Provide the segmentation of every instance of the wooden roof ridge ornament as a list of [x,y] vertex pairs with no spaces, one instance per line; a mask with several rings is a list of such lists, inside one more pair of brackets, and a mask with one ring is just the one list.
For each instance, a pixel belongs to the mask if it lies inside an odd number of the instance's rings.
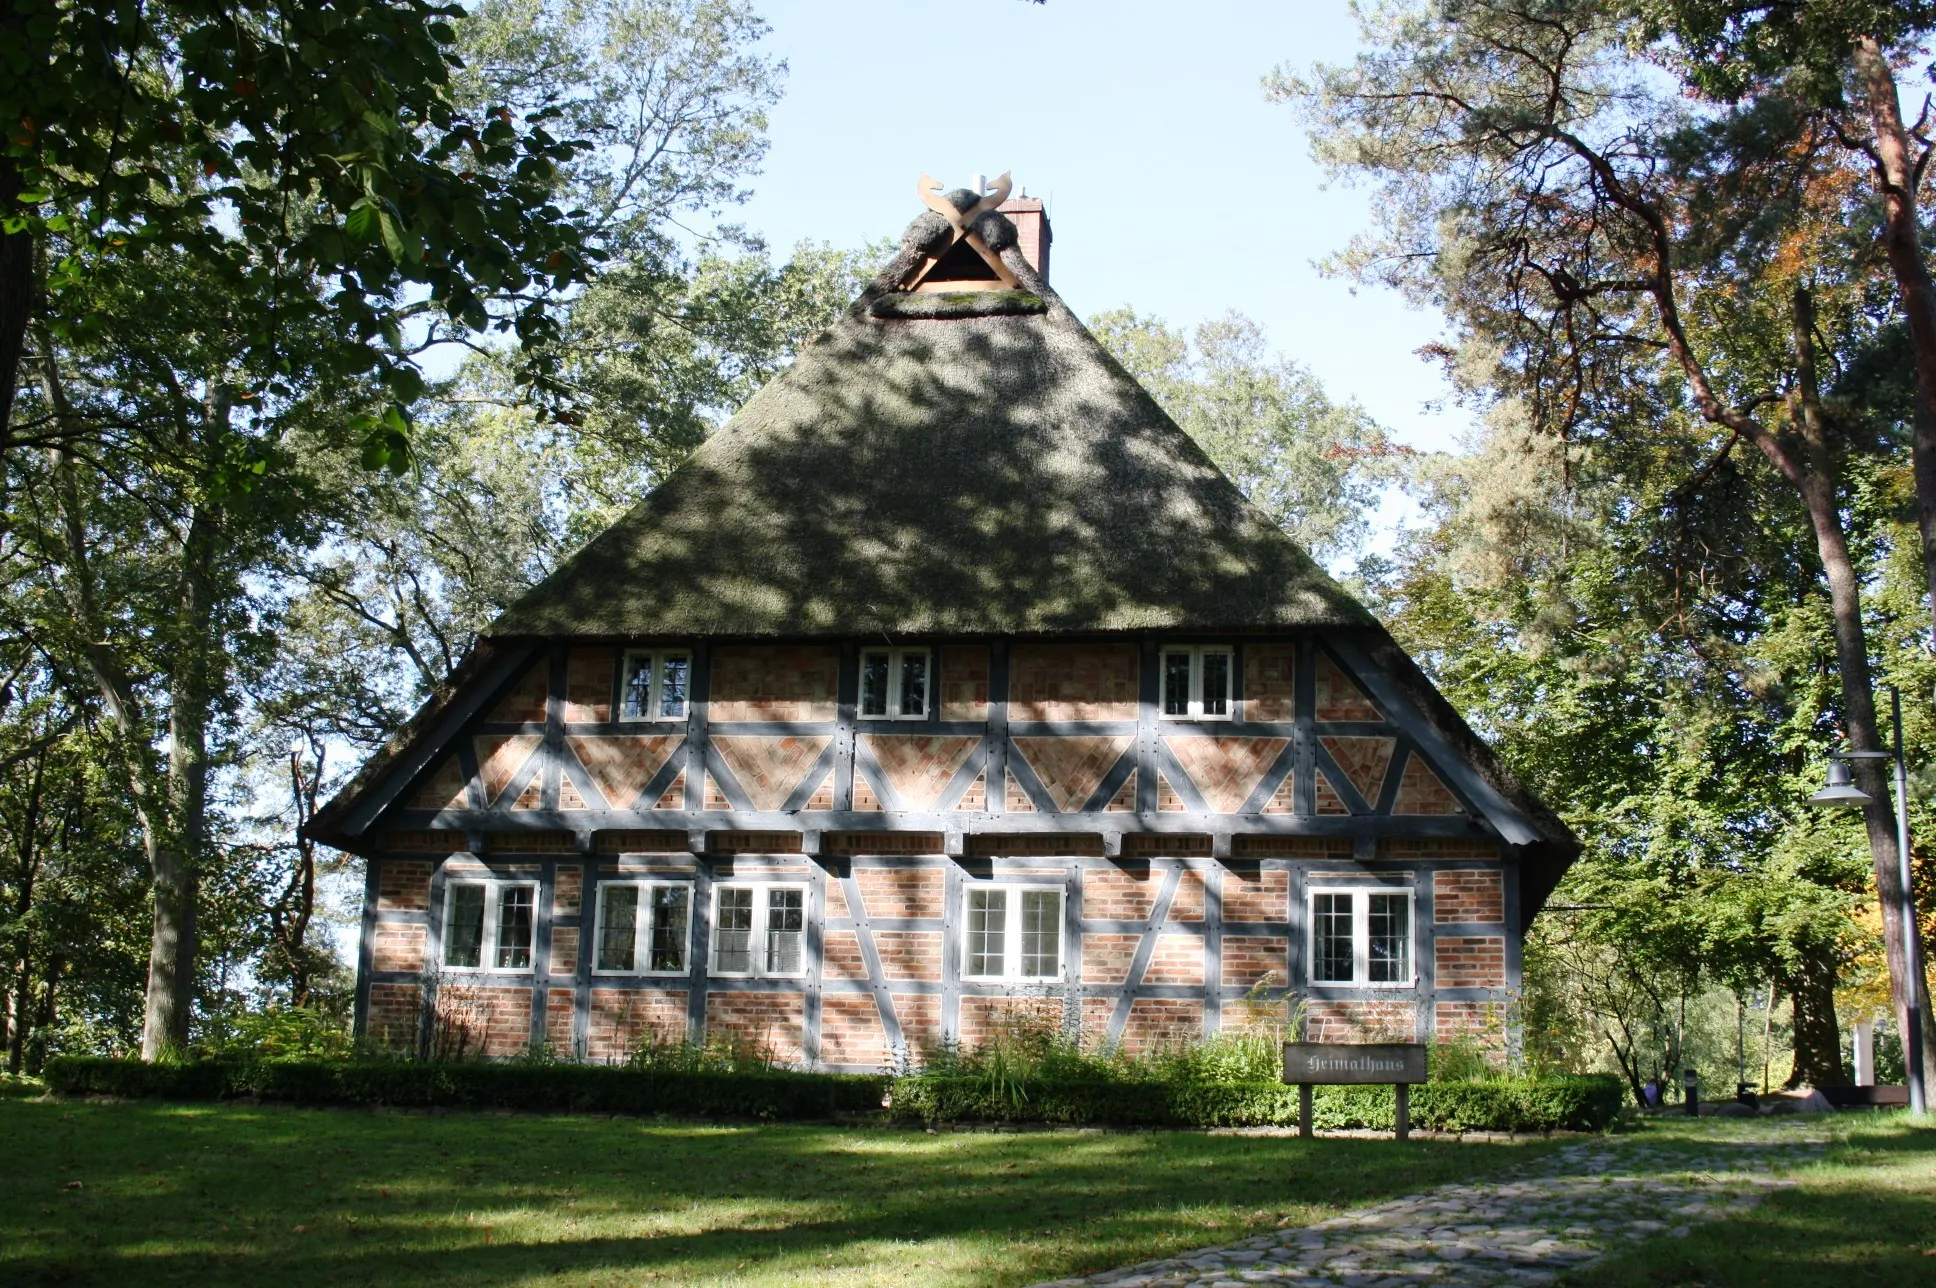
[[[1011,173],[1004,171],[967,211],[959,209],[938,180],[923,172],[917,180],[917,194],[927,207],[944,218],[954,232],[950,242],[928,256],[903,287],[907,291],[936,290],[1019,289],[1020,282],[999,256],[974,229],[975,223],[984,215],[995,211],[1006,201],[1012,189]],[[994,273],[995,282],[960,281],[928,282],[929,277],[955,247],[964,241]]]

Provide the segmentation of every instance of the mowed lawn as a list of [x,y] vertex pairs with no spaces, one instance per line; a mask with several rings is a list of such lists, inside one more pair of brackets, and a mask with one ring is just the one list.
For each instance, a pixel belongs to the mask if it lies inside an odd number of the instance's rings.
[[[1876,1116],[1861,1114],[1828,1120],[1844,1138],[1820,1161],[1796,1170],[1793,1186],[1773,1191],[1752,1212],[1696,1226],[1688,1237],[1649,1240],[1561,1277],[1562,1288],[1663,1288],[1668,1285],[1707,1288],[1922,1288],[1936,1284],[1936,1125],[1919,1125],[1899,1114]],[[1709,1139],[1735,1134],[1725,1119],[1693,1126],[1662,1119],[1648,1127],[1656,1142],[1698,1150]]]
[[0,1284],[37,1284],[376,1285],[802,1284],[963,1286],[1019,1284],[1171,1254],[1459,1178],[1478,1178],[1545,1152],[1552,1145],[1222,1136],[1183,1132],[925,1132],[881,1127],[711,1126],[616,1118],[390,1113],[241,1106],[0,1101]]

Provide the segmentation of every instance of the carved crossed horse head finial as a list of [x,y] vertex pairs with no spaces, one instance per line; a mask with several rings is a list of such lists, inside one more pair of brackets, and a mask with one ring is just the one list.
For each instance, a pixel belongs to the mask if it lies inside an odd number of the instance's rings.
[[1012,188],[1010,172],[1003,172],[967,211],[961,210],[936,180],[924,172],[917,181],[917,193],[924,205],[947,221],[952,231],[947,247],[935,249],[902,289],[922,289],[922,284],[935,269],[949,248],[965,240],[993,271],[1000,286],[1013,289],[1019,285],[1014,275],[974,229],[975,224],[983,215],[995,211],[1007,200]]
[[1010,172],[1004,172],[974,206],[964,213],[945,195],[941,183],[923,172],[917,182],[917,194],[927,207],[944,217],[954,229],[957,240],[966,234],[967,229],[983,214],[996,209],[1007,200],[1012,186]]

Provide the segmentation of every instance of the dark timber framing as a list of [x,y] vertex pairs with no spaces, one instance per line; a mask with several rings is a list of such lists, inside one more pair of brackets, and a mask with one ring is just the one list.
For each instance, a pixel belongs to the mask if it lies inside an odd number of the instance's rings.
[[[1497,988],[1442,988],[1434,977],[1436,934],[1503,937],[1509,981],[1519,977],[1519,894],[1508,842],[1497,860],[1382,856],[1380,841],[1446,837],[1497,846],[1525,826],[1494,790],[1468,772],[1398,691],[1375,674],[1365,654],[1307,634],[1296,639],[1293,720],[1266,722],[1243,719],[1244,639],[1234,643],[1232,670],[1238,718],[1218,722],[1160,719],[1160,646],[1179,640],[1141,639],[1136,721],[1016,721],[1011,718],[1009,640],[986,639],[989,680],[985,721],[911,721],[882,725],[856,720],[858,645],[843,644],[833,722],[710,722],[711,649],[706,641],[663,641],[691,649],[692,689],[681,745],[625,808],[560,809],[564,779],[590,804],[602,798],[565,743],[571,735],[664,733],[635,721],[566,722],[567,654],[562,644],[507,656],[492,669],[496,683],[445,722],[468,783],[465,809],[426,812],[408,804],[434,757],[418,756],[390,777],[385,805],[369,807],[373,835],[462,831],[468,850],[446,856],[395,850],[395,857],[435,863],[425,912],[381,908],[376,866],[367,879],[357,998],[359,1025],[366,1024],[373,983],[424,983],[421,1046],[431,1046],[441,954],[444,885],[451,865],[540,884],[530,972],[464,971],[464,984],[531,988],[530,1040],[545,1041],[553,989],[572,989],[570,1044],[577,1055],[589,1049],[592,990],[684,990],[688,1033],[704,1035],[710,993],[800,994],[803,1058],[822,1064],[824,998],[868,995],[894,1057],[910,1046],[894,996],[937,995],[942,1031],[960,1032],[964,998],[1059,996],[1071,1025],[1082,1022],[1084,998],[1110,1001],[1106,1037],[1120,1040],[1138,999],[1188,999],[1200,1005],[1203,1031],[1215,1032],[1250,988],[1223,982],[1226,939],[1283,940],[1282,977],[1310,1002],[1402,1000],[1416,1005],[1418,1032],[1429,1032],[1437,1000],[1496,1000]],[[1402,886],[1414,892],[1413,988],[1308,985],[1305,909],[1312,875]],[[968,980],[961,976],[962,894],[973,882],[1062,871],[1064,970],[1060,979],[1020,985]],[[806,968],[800,979],[716,978],[709,975],[713,885],[750,864],[807,885]],[[600,883],[624,860],[624,877],[678,874],[692,881],[690,965],[683,978],[592,974]],[[1286,740],[1236,814],[1214,814],[1165,738],[1202,735]],[[928,811],[901,809],[890,779],[859,740],[865,733],[975,736],[977,743]],[[713,734],[825,737],[831,740],[779,810],[758,810],[712,741]],[[1013,738],[1126,736],[1127,748],[1074,812],[1060,812]],[[1432,877],[1437,871],[1504,870],[1505,911],[1500,923],[1435,925]],[[858,872],[905,867],[939,868],[944,898],[937,917],[870,916]],[[1145,866],[1157,890],[1147,918],[1125,921],[1087,915],[1083,872]],[[1330,735],[1390,737],[1394,748],[1378,799],[1366,800],[1319,740]],[[1377,701],[1385,720],[1325,722],[1316,719],[1315,665],[1324,654]],[[1393,812],[1407,757],[1425,755],[1466,811],[1456,815],[1398,815]],[[470,735],[539,734],[538,750],[486,803]],[[879,933],[938,930],[942,945],[939,979],[892,978],[876,941]],[[1284,906],[1265,919],[1227,919],[1226,877],[1286,872]],[[542,724],[493,724],[485,715],[519,680],[527,663],[543,665],[548,683]],[[1101,855],[969,857],[968,841],[984,833],[1023,839],[1101,841]],[[1150,983],[1145,977],[1163,936],[1194,938],[1202,945],[1202,983]],[[424,924],[422,971],[379,970],[371,946],[381,926]],[[836,855],[829,837],[888,832],[941,837],[937,853]],[[1085,983],[1084,940],[1097,934],[1136,936],[1125,979]],[[1235,854],[1234,838],[1275,838],[1293,848],[1326,838],[1351,839],[1350,853],[1296,857]],[[795,836],[788,853],[718,855],[709,837],[746,832]],[[865,979],[827,977],[826,936],[853,934]],[[676,852],[605,850],[598,834],[637,831],[675,838]],[[1125,834],[1176,838],[1202,855],[1125,856]],[[576,914],[554,912],[560,866],[576,866],[582,879]],[[552,976],[554,935],[563,928],[577,931],[577,958],[569,973]],[[1186,873],[1200,880],[1202,908],[1185,920],[1171,915]],[[1351,814],[1315,814],[1319,774]],[[883,808],[852,809],[856,772],[868,780]],[[650,809],[683,771],[683,809]],[[831,770],[833,810],[803,809]],[[954,809],[977,777],[983,782],[984,809]],[[1106,809],[1134,772],[1135,810]],[[1260,812],[1288,780],[1294,812]],[[1007,811],[1010,778],[1035,807],[1031,813]],[[613,716],[621,695],[624,649],[614,645]],[[842,890],[848,916],[827,917],[828,890]],[[710,774],[730,808],[705,810]],[[1158,773],[1184,808],[1159,808]],[[538,808],[509,807],[535,782]],[[569,835],[566,853],[550,836]]]

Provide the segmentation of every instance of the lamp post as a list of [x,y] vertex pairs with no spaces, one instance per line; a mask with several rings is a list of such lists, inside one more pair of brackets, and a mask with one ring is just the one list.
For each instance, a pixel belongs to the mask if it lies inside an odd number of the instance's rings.
[[1900,691],[1889,685],[1893,720],[1893,751],[1843,751],[1830,753],[1827,787],[1810,797],[1807,804],[1822,807],[1863,806],[1874,799],[1853,785],[1848,762],[1856,760],[1893,760],[1900,890],[1899,920],[1905,971],[1906,1022],[1902,1036],[1911,1113],[1921,1115],[1926,1111],[1921,1033],[1921,1004],[1922,972],[1917,950],[1909,844],[1906,769],[1903,752]]

